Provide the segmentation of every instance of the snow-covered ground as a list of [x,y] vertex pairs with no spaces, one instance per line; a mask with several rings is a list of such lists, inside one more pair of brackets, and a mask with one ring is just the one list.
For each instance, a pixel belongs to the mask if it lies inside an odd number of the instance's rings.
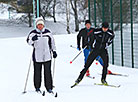
[[[110,65],[109,68],[112,72],[120,73],[129,75],[129,77],[113,76],[107,76],[107,80],[109,84],[120,85],[122,86],[119,88],[115,88],[103,86],[95,86],[94,83],[100,83],[100,79],[101,77],[98,73],[102,73],[102,68],[99,63],[97,66],[95,61],[90,68],[90,72],[92,76],[95,76],[95,79],[92,79],[85,77],[80,84],[72,89],[70,87],[78,77],[79,73],[83,67],[83,54],[82,54],[71,64],[69,63],[72,58],[79,53],[76,49],[71,48],[70,45],[72,45],[76,46],[76,34],[72,35],[54,35],[56,43],[58,56],[56,60],[55,73],[53,81],[54,81],[55,89],[58,93],[58,98],[55,98],[47,94],[44,97],[34,92],[33,81],[33,66],[31,63],[31,68],[28,82],[27,87],[27,92],[26,94],[22,94],[22,93],[24,89],[25,81],[31,57],[32,50],[31,46],[27,45],[26,41],[26,37],[0,39],[0,44],[1,48],[0,53],[0,63],[1,61],[0,69],[1,67],[0,76],[0,82],[1,80],[0,90],[1,102],[41,102],[82,102],[86,101],[100,102],[104,101],[109,102],[137,102],[138,88],[137,89],[138,83],[138,71],[137,69],[127,68],[123,68],[118,66]],[[40,89],[45,90],[43,81]]]
[[[117,76],[113,76],[107,75],[107,83],[115,85],[121,85],[121,87],[117,88],[108,87],[104,86],[95,86],[94,83],[100,83],[101,75],[98,74],[102,72],[102,68],[100,64],[96,65],[96,61],[91,65],[90,70],[90,74],[96,78],[92,79],[85,77],[79,85],[71,89],[70,86],[73,85],[84,65],[83,59],[83,55],[82,53],[72,64],[68,63],[80,52],[75,49],[70,47],[70,45],[76,46],[76,34],[72,34],[70,35],[66,34],[65,27],[63,27],[64,24],[53,25],[53,23],[49,21],[46,22],[48,28],[52,30],[52,32],[57,31],[56,34],[60,33],[61,35],[54,35],[55,40],[57,49],[58,56],[56,59],[55,69],[55,73],[53,79],[55,89],[53,90],[58,92],[58,97],[56,98],[52,97],[51,95],[47,94],[43,97],[42,95],[36,93],[33,84],[33,66],[31,61],[31,69],[29,75],[28,83],[27,85],[26,94],[22,94],[24,87],[31,57],[32,51],[32,47],[26,43],[26,38],[30,30],[34,28],[29,28],[23,24],[18,24],[17,22],[6,20],[8,19],[2,19],[0,22],[0,47],[1,45],[0,54],[0,63],[1,61],[0,67],[1,71],[0,72],[0,82],[1,80],[0,89],[0,101],[3,102],[137,102],[138,90],[137,85],[138,87],[138,69],[129,68],[111,65],[111,63],[109,67],[110,70],[115,73],[119,73],[129,75],[128,77]],[[45,90],[44,83],[42,80],[41,90]],[[4,18],[9,17],[1,14],[0,16]],[[53,66],[52,69],[53,71]]]

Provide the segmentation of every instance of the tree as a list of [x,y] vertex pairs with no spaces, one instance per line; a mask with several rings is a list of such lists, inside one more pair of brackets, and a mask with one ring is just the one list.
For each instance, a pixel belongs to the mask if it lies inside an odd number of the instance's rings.
[[66,0],[65,4],[66,2],[66,15],[67,27],[67,31],[69,35],[70,33],[70,28],[69,24],[70,20],[70,1],[68,0]]
[[71,5],[74,13],[75,23],[75,30],[76,32],[79,31],[79,22],[78,18],[77,5],[78,0],[70,0]]
[[52,17],[55,23],[56,21],[56,5],[58,4],[57,0],[42,0],[41,3],[41,9],[42,7],[41,12],[42,16],[44,17],[48,16],[46,17]]

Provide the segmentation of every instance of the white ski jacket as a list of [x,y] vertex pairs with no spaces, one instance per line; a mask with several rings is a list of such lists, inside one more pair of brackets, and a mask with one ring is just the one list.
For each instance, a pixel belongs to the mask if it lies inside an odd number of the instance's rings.
[[[33,61],[38,62],[44,62],[48,61],[52,59],[52,55],[51,52],[56,51],[55,42],[53,37],[49,30],[48,30],[44,28],[42,31],[41,31],[37,29],[34,30],[30,32],[29,36],[28,34],[27,42],[28,44],[33,46],[34,48],[32,56],[33,57]],[[33,37],[35,36],[36,34],[38,38],[38,40],[33,41],[32,38]]]

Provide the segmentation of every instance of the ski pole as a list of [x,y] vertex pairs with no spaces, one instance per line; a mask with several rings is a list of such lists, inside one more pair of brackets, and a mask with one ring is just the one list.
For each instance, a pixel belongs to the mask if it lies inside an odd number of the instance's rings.
[[28,92],[26,90],[28,80],[30,69],[32,60],[31,62],[31,58],[30,61],[28,71],[25,84],[23,93],[24,93]]
[[[54,79],[55,67],[55,59],[54,57],[53,68],[53,74],[52,81]],[[54,88],[55,88],[54,84],[53,87]]]
[[55,67],[55,59],[54,57],[53,68],[53,79],[54,79]]
[[[83,50],[82,50],[72,59],[74,60],[70,61],[70,63],[71,65],[73,61],[81,54]],[[84,48],[85,49],[87,46],[84,47]]]
[[75,46],[70,45],[70,47],[77,49]]

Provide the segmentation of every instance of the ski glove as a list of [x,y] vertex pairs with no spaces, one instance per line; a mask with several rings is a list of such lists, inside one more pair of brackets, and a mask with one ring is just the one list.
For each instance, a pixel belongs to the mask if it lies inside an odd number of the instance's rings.
[[81,49],[78,45],[77,50],[79,50],[80,52]]
[[32,39],[33,41],[38,40],[38,36],[36,35],[32,37]]
[[53,58],[56,58],[57,56],[57,55],[56,51],[53,51]]

